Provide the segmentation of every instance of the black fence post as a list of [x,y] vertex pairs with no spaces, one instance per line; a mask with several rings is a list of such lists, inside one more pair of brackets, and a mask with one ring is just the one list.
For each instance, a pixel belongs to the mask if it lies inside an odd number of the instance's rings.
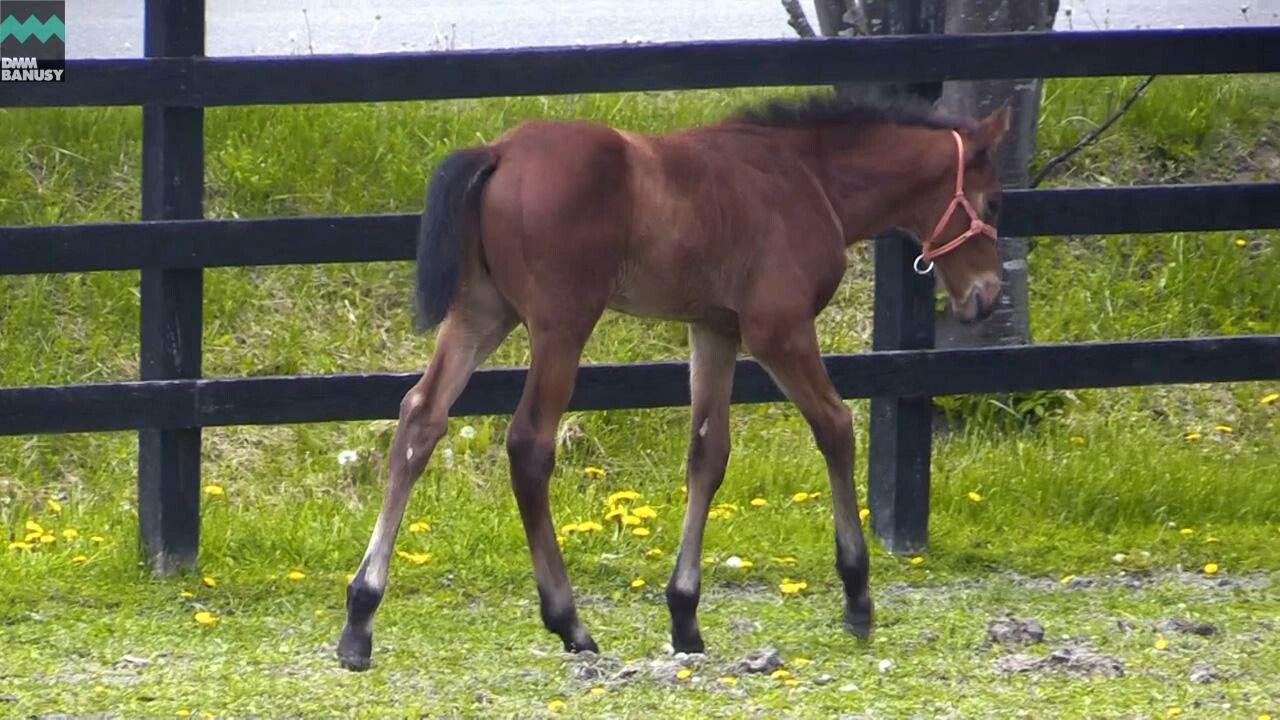
[[[871,510],[872,529],[886,549],[894,553],[911,553],[926,547],[928,531],[932,418],[932,403],[930,397],[871,397],[868,457],[868,504]],[[932,276],[920,276],[911,269],[918,249],[911,238],[897,231],[875,238],[874,255],[875,286],[873,325],[873,350],[929,349],[935,344],[934,282]],[[888,34],[918,34],[942,31],[940,3],[935,0],[912,0],[890,6],[886,26]],[[942,83],[915,83],[882,89],[892,93],[914,94],[934,101],[941,95]]]
[[[196,427],[177,429],[144,429],[139,432],[138,507],[142,552],[157,574],[168,574],[196,562],[199,539],[200,464],[201,430]],[[197,219],[203,216],[203,107],[143,106],[142,219],[147,220]],[[201,373],[202,333],[202,269],[170,270],[144,268],[141,272],[141,341],[140,376],[144,380],[197,378]],[[205,0],[145,0],[145,55],[149,57],[204,55]]]

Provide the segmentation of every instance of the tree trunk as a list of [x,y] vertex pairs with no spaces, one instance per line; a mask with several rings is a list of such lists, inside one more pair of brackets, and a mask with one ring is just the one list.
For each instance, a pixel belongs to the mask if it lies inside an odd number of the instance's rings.
[[[956,114],[981,117],[1008,101],[1012,109],[1011,127],[999,154],[999,172],[1003,186],[1009,188],[1025,187],[1028,182],[1028,168],[1034,152],[1042,87],[1040,79],[952,82],[945,84],[941,105]],[[1004,286],[993,315],[983,322],[965,326],[949,315],[939,317],[936,330],[937,348],[956,348],[1029,343],[1031,338],[1028,301],[1027,238],[1002,237],[998,244],[1004,271]],[[973,33],[1051,29],[1057,6],[1056,0],[947,0],[946,33]]]

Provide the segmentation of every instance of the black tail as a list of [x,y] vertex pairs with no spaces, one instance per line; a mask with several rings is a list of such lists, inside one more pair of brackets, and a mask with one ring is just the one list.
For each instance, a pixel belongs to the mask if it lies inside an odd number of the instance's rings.
[[469,235],[474,236],[478,228],[479,199],[485,183],[497,164],[497,157],[487,148],[472,148],[451,153],[439,167],[429,183],[425,210],[421,222],[417,248],[416,329],[424,332],[438,325],[449,311],[458,289]]

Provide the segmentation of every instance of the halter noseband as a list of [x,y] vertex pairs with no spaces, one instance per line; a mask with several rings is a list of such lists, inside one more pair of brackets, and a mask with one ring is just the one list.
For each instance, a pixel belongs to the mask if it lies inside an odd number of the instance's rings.
[[[997,238],[997,229],[982,221],[964,194],[964,144],[961,136],[957,131],[952,130],[957,149],[958,161],[956,177],[956,192],[951,202],[928,239],[923,245],[921,254],[914,260],[913,267],[916,273],[924,275],[932,271],[934,265],[933,259],[953,251],[969,239],[977,235],[987,235],[993,239]],[[948,223],[957,207],[963,208],[970,219],[970,227],[957,237],[936,248],[931,247]]]

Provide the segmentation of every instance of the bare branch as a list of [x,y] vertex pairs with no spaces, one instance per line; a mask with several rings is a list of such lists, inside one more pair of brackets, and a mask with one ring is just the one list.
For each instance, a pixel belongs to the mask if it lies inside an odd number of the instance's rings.
[[1086,147],[1094,142],[1126,112],[1138,99],[1143,91],[1149,86],[1156,76],[1152,75],[1144,79],[1116,109],[1109,117],[1096,127],[1084,135],[1070,148],[1046,162],[1030,180],[1029,187],[1033,189],[1049,176],[1052,171]]
[[781,0],[783,6],[787,12],[788,16],[788,23],[797,33],[801,38],[811,38],[816,36],[816,35],[806,16],[804,11],[797,0]]

